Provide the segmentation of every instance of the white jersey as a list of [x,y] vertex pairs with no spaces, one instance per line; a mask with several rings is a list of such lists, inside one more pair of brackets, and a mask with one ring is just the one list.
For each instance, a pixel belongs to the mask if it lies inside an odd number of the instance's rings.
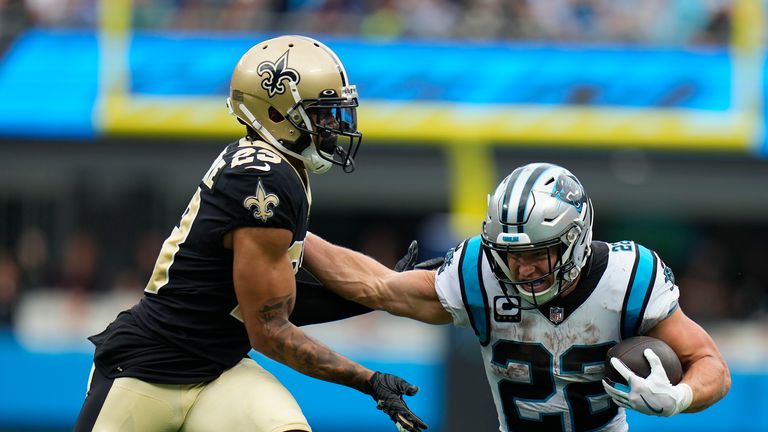
[[604,391],[600,381],[605,376],[605,360],[608,349],[624,338],[644,334],[675,311],[678,305],[679,291],[671,271],[654,252],[631,241],[614,243],[592,242],[592,256],[584,267],[578,286],[567,296],[553,300],[537,309],[520,299],[512,287],[505,296],[499,281],[494,277],[487,258],[481,247],[481,238],[477,236],[467,240],[449,253],[436,278],[436,290],[443,306],[452,316],[455,325],[472,328],[479,339],[487,376],[497,409],[501,431],[624,431],[628,429],[624,409],[619,409]]

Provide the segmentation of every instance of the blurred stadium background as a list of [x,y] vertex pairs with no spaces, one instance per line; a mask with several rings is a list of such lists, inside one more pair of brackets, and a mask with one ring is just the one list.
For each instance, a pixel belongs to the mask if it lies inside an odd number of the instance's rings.
[[[313,178],[315,200],[311,230],[393,265],[413,237],[420,241],[424,258],[439,255],[464,237],[479,230],[488,191],[515,166],[532,161],[552,161],[568,167],[584,182],[597,208],[596,238],[609,241],[632,239],[658,251],[676,272],[685,311],[711,332],[729,361],[735,384],[727,398],[706,412],[666,419],[629,415],[632,431],[767,431],[768,331],[768,148],[765,137],[765,0],[0,0],[0,431],[57,431],[71,429],[84,395],[92,348],[86,339],[139,297],[162,241],[177,220],[197,182],[223,145],[239,137],[241,131],[223,103],[234,63],[251,44],[277,33],[313,35],[338,51],[361,95],[360,123],[365,136],[354,175],[335,172]],[[492,431],[498,425],[472,331],[422,325],[376,312],[354,320],[310,328],[314,335],[367,365],[400,374],[423,388],[410,404],[437,431]],[[264,359],[294,393],[317,431],[385,431],[394,429],[366,397],[354,391],[309,379]]]

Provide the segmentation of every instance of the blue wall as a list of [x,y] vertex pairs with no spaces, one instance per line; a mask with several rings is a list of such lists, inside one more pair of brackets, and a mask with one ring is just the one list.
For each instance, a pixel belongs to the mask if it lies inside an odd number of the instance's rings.
[[[424,42],[376,44],[372,42],[323,38],[344,61],[352,82],[357,85],[362,98],[383,100],[434,101],[491,104],[568,104],[576,91],[588,87],[596,94],[591,104],[646,107],[664,106],[710,110],[727,110],[730,106],[730,55],[722,49],[702,51],[616,47],[595,47],[541,46],[504,43],[466,44],[462,45]],[[133,93],[159,95],[223,95],[227,92],[233,65],[248,48],[261,39],[260,35],[222,37],[200,36],[171,37],[163,34],[139,34],[133,38],[130,63]]]
[[0,61],[0,136],[78,138],[87,138],[94,135],[92,116],[97,95],[98,69],[97,40],[93,32],[57,31],[32,31],[19,38]]
[[[0,429],[72,429],[83,401],[92,360],[90,352],[35,353],[23,348],[8,331],[0,334],[0,423]],[[370,397],[352,389],[309,378],[253,352],[254,358],[277,377],[293,394],[316,432],[347,431],[393,431],[389,418],[378,410]],[[372,361],[356,358],[370,369],[394,373],[421,387],[417,395],[408,399],[409,406],[431,426],[431,430],[440,430],[444,403],[444,368],[440,363],[418,362],[390,362]]]
[[[364,99],[408,101],[415,103],[443,101],[477,104],[523,104],[556,105],[583,103],[600,106],[663,107],[724,111],[731,107],[731,68],[729,52],[724,49],[697,50],[641,49],[618,46],[586,47],[498,43],[453,44],[416,42],[382,43],[358,40],[323,38],[345,60],[350,76]],[[94,122],[98,83],[99,54],[97,37],[93,32],[32,30],[19,38],[0,61],[0,136],[87,138],[99,134]],[[182,95],[224,97],[235,62],[251,45],[268,36],[257,34],[199,34],[135,33],[130,42],[129,60],[130,76],[129,84],[131,93],[157,96]]]
[[768,384],[768,373],[742,372],[732,369],[732,389],[725,398],[709,409],[698,413],[688,414],[681,414],[668,418],[646,416],[635,411],[628,412],[628,416],[631,432],[693,431],[702,432],[768,432],[768,396],[764,390]]
[[[19,345],[9,333],[3,333],[0,340],[0,429],[71,429],[83,400],[91,359],[88,352],[46,353],[30,352]],[[632,432],[688,431],[709,432],[749,432],[768,431],[768,396],[764,390],[768,385],[768,373],[750,373],[733,371],[733,386],[726,398],[708,410],[694,414],[683,414],[670,418],[649,417],[635,412],[628,413]],[[393,430],[388,418],[376,409],[370,397],[350,389],[309,378],[257,355],[257,360],[280,379],[295,396],[316,432],[349,431],[385,432]],[[436,363],[361,361],[370,368],[395,373],[421,386],[420,394],[408,399],[409,404],[430,426],[429,432],[438,432],[443,429],[442,415],[445,404],[445,371],[443,365]]]

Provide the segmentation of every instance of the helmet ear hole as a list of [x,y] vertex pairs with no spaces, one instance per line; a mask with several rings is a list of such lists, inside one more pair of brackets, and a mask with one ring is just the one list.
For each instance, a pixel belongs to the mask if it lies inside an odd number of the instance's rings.
[[270,106],[268,110],[268,114],[270,119],[271,120],[275,123],[277,123],[281,122],[285,120],[285,118],[278,110],[271,106]]

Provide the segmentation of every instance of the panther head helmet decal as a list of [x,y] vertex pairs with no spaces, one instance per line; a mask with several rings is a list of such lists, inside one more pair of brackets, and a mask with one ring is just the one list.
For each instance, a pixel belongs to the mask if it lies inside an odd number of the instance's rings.
[[561,201],[574,206],[580,214],[586,201],[586,196],[579,182],[571,175],[565,174],[561,174],[557,179],[551,195]]

